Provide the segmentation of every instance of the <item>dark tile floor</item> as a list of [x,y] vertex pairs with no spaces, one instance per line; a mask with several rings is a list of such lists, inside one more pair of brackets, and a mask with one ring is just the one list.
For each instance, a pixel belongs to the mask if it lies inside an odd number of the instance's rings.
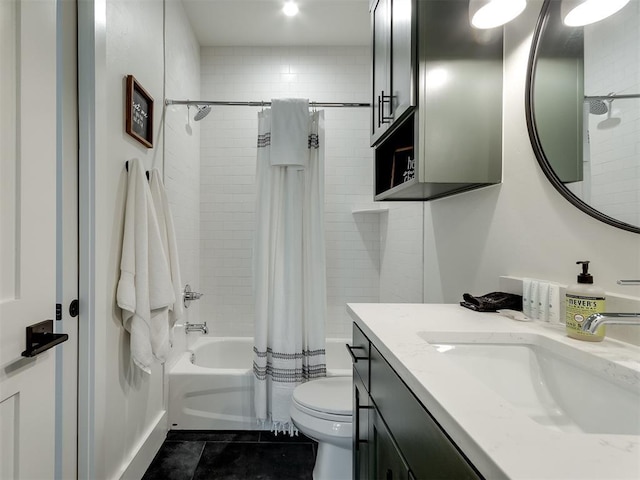
[[283,434],[276,435],[266,431],[170,431],[162,446],[143,477],[143,480],[202,480],[206,479],[227,480],[311,480],[317,446],[316,442],[301,434],[293,437]]

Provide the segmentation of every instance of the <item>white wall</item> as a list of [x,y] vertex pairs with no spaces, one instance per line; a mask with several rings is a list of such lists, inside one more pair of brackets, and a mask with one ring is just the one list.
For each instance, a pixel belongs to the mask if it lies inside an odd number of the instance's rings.
[[[148,1],[108,0],[106,4],[106,53],[96,48],[96,94],[95,233],[95,318],[95,345],[90,347],[91,356],[95,357],[95,389],[89,411],[93,411],[93,474],[95,478],[140,478],[164,438],[167,428],[163,366],[155,365],[150,376],[143,374],[132,366],[129,350],[129,335],[122,326],[121,315],[115,301],[121,251],[126,184],[125,161],[136,157],[142,160],[146,168],[163,169],[163,149],[164,53],[163,48],[164,2]],[[188,30],[181,3],[167,2],[168,29],[176,45],[168,49],[174,70],[168,72],[168,84],[175,95],[190,95],[198,85],[198,53],[192,36]],[[153,149],[148,149],[124,132],[125,77],[132,73],[154,99]],[[180,226],[193,225],[185,237],[179,238],[186,268],[185,279],[198,274],[189,253],[196,248],[192,236],[197,235],[198,222],[176,214],[176,221]],[[171,155],[181,155],[188,164],[193,164],[193,153],[185,148],[179,152],[172,150]],[[174,207],[196,203],[192,198],[176,198],[169,194]],[[191,84],[187,76],[178,78],[176,74],[183,68],[193,68]],[[95,20],[97,30],[104,29],[105,21],[98,10]],[[171,135],[180,129],[180,119],[172,117]],[[170,184],[183,173],[173,169],[167,177]],[[191,179],[194,189],[199,184]],[[191,91],[178,91],[183,87]]]
[[[161,127],[163,91],[163,53],[161,40],[163,33],[163,8],[161,3],[120,0],[109,0],[107,4],[106,70],[105,83],[107,103],[105,107],[108,152],[96,161],[96,249],[101,255],[96,261],[96,311],[100,332],[95,335],[103,345],[102,356],[96,359],[96,416],[95,420],[96,456],[95,475],[99,478],[114,478],[119,477],[164,410],[163,399],[163,374],[161,366],[154,366],[151,376],[144,376],[134,369],[130,361],[129,338],[122,325],[120,312],[115,303],[115,298],[120,259],[126,186],[125,161],[135,157],[143,161],[147,169],[162,168],[162,152],[163,148]],[[154,120],[153,149],[148,149],[124,132],[124,81],[126,74],[133,74],[154,99]]]
[[[201,193],[201,287],[205,295],[201,301],[201,317],[211,323],[210,333],[219,336],[253,336],[252,253],[255,200],[254,186],[258,108],[237,107],[216,107],[201,123],[202,166]],[[350,320],[345,311],[345,302],[377,302],[379,293],[379,220],[376,214],[351,214],[352,207],[372,203],[372,153],[368,145],[368,109],[325,109],[326,140],[325,208],[326,222],[328,307],[327,336],[350,334]],[[324,102],[367,102],[369,98],[370,60],[368,48],[356,47],[218,47],[201,49],[202,97],[209,100],[259,101],[282,97],[302,97]]]
[[[164,161],[164,180],[174,221],[180,263],[182,286],[189,284],[196,292],[200,284],[200,123],[192,121],[197,109],[179,105],[173,105],[166,108],[164,123],[165,144]],[[180,0],[167,0],[166,6],[165,51],[165,92],[166,98],[175,100],[200,99],[200,47],[192,31]],[[191,302],[185,312],[183,320],[196,324],[199,320],[199,302]],[[178,329],[175,333],[174,344],[174,351],[179,352],[186,342],[183,330]]]
[[381,216],[380,232],[381,238],[380,301],[386,303],[423,303],[423,247],[424,241],[423,218],[425,206],[425,202],[388,202],[389,213]]
[[459,302],[463,293],[484,294],[497,289],[499,275],[525,276],[552,280],[567,284],[574,283],[577,272],[576,260],[592,260],[591,269],[597,283],[607,291],[633,295],[640,295],[637,287],[618,287],[615,282],[619,278],[640,278],[640,237],[597,221],[578,210],[555,191],[539,167],[531,148],[526,126],[524,106],[526,69],[532,32],[542,3],[538,0],[530,3],[522,16],[505,26],[504,148],[503,184],[431,202],[425,204],[425,302]]

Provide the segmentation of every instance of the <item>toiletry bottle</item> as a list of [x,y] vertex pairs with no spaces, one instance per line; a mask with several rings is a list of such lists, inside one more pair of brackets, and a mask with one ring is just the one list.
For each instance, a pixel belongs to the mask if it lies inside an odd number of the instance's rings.
[[567,287],[565,299],[566,311],[566,331],[568,336],[576,339],[595,342],[603,340],[605,335],[604,326],[599,327],[594,334],[582,331],[582,322],[590,315],[596,313],[602,313],[605,309],[605,291],[593,285],[593,277],[588,273],[589,261],[579,261],[575,263],[582,265],[582,273],[577,276],[577,283]]

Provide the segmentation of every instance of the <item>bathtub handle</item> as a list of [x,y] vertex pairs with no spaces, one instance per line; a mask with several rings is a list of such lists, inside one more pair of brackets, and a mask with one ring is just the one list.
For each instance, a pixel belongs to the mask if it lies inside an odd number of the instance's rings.
[[359,346],[352,346],[348,344],[345,344],[346,347],[353,360],[353,363],[357,363],[359,359],[360,360],[368,360],[368,356],[360,357],[356,356],[353,351],[355,349],[360,349],[364,351],[365,347]]
[[194,292],[189,284],[187,284],[184,289],[183,294],[183,304],[185,308],[189,308],[190,302],[198,300],[203,296],[203,294],[198,292]]

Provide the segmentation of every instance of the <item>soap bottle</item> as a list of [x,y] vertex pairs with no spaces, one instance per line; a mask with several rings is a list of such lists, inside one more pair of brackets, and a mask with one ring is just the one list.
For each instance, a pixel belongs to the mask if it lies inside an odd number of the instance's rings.
[[577,283],[567,287],[565,298],[566,314],[566,332],[568,336],[576,339],[595,342],[602,341],[605,335],[605,329],[604,325],[600,326],[595,333],[586,332],[582,330],[582,324],[587,317],[592,314],[604,312],[605,308],[605,292],[600,288],[593,285],[593,277],[588,273],[589,261],[579,261],[575,264],[582,264],[582,272],[577,277]]

